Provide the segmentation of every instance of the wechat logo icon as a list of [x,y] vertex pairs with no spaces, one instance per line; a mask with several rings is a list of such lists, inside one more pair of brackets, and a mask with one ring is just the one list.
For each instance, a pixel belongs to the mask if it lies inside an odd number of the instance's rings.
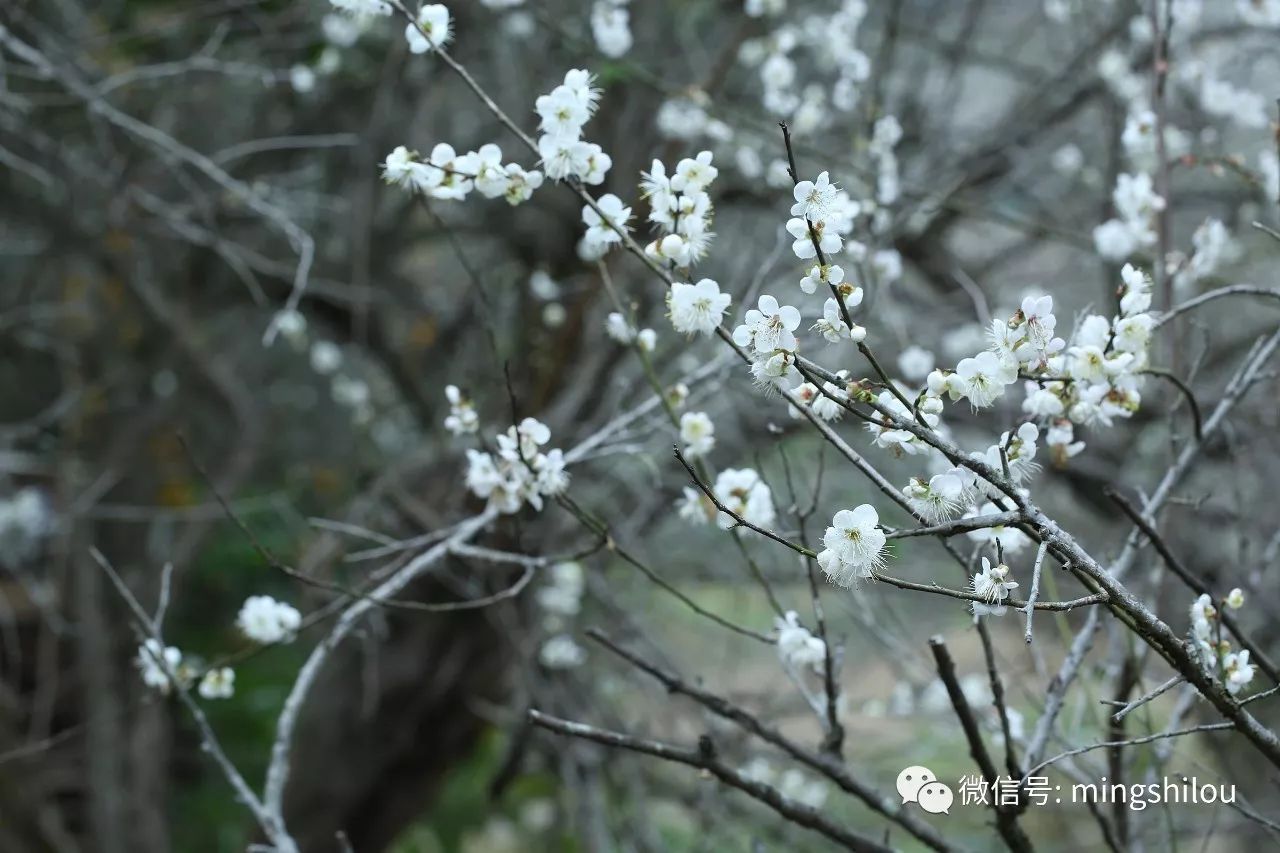
[[896,788],[903,804],[915,802],[925,811],[932,814],[948,814],[954,800],[954,795],[950,787],[944,783],[937,781],[936,775],[926,767],[916,765],[908,767],[902,770],[897,777]]

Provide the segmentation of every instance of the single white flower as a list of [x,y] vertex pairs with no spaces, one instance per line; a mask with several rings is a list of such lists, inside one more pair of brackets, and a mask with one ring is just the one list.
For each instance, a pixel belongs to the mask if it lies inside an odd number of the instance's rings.
[[1250,653],[1247,649],[1242,651],[1229,653],[1223,658],[1223,666],[1226,678],[1226,686],[1229,693],[1234,696],[1243,690],[1252,680],[1255,674],[1255,666],[1249,662]]
[[826,530],[823,540],[825,548],[818,556],[818,562],[829,580],[843,587],[849,587],[858,579],[872,577],[873,571],[884,564],[883,552],[887,537],[879,527],[878,512],[868,504],[863,504],[852,510],[842,510],[836,513],[830,526]]
[[951,472],[932,476],[927,483],[918,478],[912,478],[902,490],[913,510],[930,522],[935,524],[950,517],[960,508],[965,496],[965,487],[962,478]]
[[203,698],[211,700],[231,698],[234,694],[235,672],[231,668],[224,667],[212,669],[205,673],[200,682],[198,688],[199,695]]
[[680,438],[685,444],[684,452],[688,457],[693,458],[704,456],[712,450],[715,444],[715,429],[714,424],[705,412],[686,412],[681,415],[680,422]]
[[964,383],[964,395],[968,398],[975,409],[986,407],[1003,394],[1006,386],[1017,380],[1017,369],[1015,365],[991,352],[981,352],[977,356],[963,359],[957,364],[956,374]]
[[721,293],[718,283],[713,280],[704,278],[695,284],[673,283],[668,294],[668,305],[672,324],[676,331],[688,334],[711,334],[719,325],[731,301],[730,295]]
[[409,24],[405,32],[410,51],[416,55],[442,48],[448,44],[451,38],[451,17],[448,8],[442,4],[426,4],[419,11],[415,23]]
[[775,617],[775,626],[778,632],[777,643],[779,657],[785,666],[801,668],[806,667],[819,668],[825,663],[826,646],[822,639],[815,636],[799,623],[798,614],[794,611],[788,611],[784,617]]
[[982,557],[983,570],[971,579],[972,591],[984,600],[972,602],[972,611],[975,618],[991,615],[1002,615],[1006,609],[1003,603],[1009,596],[1009,591],[1019,586],[1016,582],[1008,580],[1009,566],[1002,564],[993,566],[987,557]]
[[791,216],[805,218],[816,222],[826,218],[835,200],[839,188],[830,182],[829,173],[823,170],[814,181],[801,181],[795,185],[793,192],[795,203],[791,209]]
[[734,341],[740,346],[752,346],[757,353],[768,354],[780,349],[794,352],[797,344],[794,332],[802,322],[800,312],[792,306],[780,306],[775,297],[765,294],[758,299],[758,309],[751,309],[746,312],[743,325],[738,327],[733,334]]

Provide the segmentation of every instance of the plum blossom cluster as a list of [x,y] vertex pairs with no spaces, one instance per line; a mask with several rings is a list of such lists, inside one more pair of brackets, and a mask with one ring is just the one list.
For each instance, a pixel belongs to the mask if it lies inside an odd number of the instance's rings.
[[554,180],[576,178],[587,184],[596,185],[602,184],[612,164],[612,160],[599,145],[582,140],[584,126],[594,114],[601,94],[594,84],[594,78],[587,70],[573,69],[566,73],[564,81],[549,93],[538,97],[535,102],[535,110],[540,117],[539,130],[541,134],[537,144],[546,176]]
[[506,433],[497,435],[497,454],[471,449],[467,449],[468,467],[465,477],[467,487],[477,497],[487,500],[489,506],[504,514],[515,514],[526,504],[540,511],[543,507],[543,498],[560,494],[567,488],[569,479],[561,449],[540,450],[550,439],[550,430],[546,425],[528,416],[517,426],[509,427]]
[[1238,610],[1243,607],[1245,600],[1242,590],[1235,588],[1221,601],[1216,604],[1209,594],[1201,594],[1192,604],[1190,609],[1191,637],[1200,653],[1201,661],[1206,671],[1220,676],[1230,695],[1237,695],[1249,685],[1255,674],[1255,665],[1251,663],[1249,650],[1233,650],[1230,640],[1224,637],[1222,618],[1219,608]]
[[[771,528],[777,519],[771,489],[754,469],[725,469],[719,473],[711,490],[718,500],[731,512],[752,524],[765,529]],[[711,502],[697,489],[685,486],[678,510],[679,515],[686,520],[697,523],[704,523],[714,518],[719,527],[726,530],[734,528],[738,523],[734,517],[724,512],[719,512]]]
[[211,668],[200,675],[198,666],[193,665],[176,646],[164,646],[158,639],[149,638],[139,646],[135,660],[141,678],[146,687],[168,696],[176,686],[183,690],[189,689],[199,676],[198,692],[201,697],[207,699],[228,699],[234,695],[235,671],[228,667]]
[[512,207],[528,200],[543,183],[543,174],[537,170],[527,171],[515,162],[503,164],[501,148],[492,142],[484,145],[477,151],[460,154],[448,143],[438,143],[426,158],[404,146],[398,146],[386,158],[383,164],[383,177],[386,182],[434,199],[449,200],[464,200],[473,190],[488,198],[504,198]]
[[236,625],[245,637],[259,644],[268,645],[292,642],[301,624],[301,616],[298,610],[286,603],[265,595],[255,595],[246,599],[237,616]]
[[479,428],[479,418],[471,400],[456,386],[449,385],[445,387],[446,398],[450,406],[450,414],[445,418],[444,425],[447,431],[456,436],[475,434]]
[[1115,261],[1125,260],[1138,251],[1154,246],[1157,240],[1156,217],[1165,208],[1166,200],[1155,192],[1151,175],[1144,173],[1119,175],[1111,198],[1117,216],[1096,227],[1093,233],[1096,251],[1104,258]]
[[713,218],[713,209],[708,189],[720,171],[712,164],[713,154],[709,151],[702,151],[696,157],[681,159],[672,175],[668,175],[665,165],[655,158],[649,171],[642,174],[641,193],[650,206],[648,221],[655,226],[659,236],[644,249],[650,257],[682,267],[690,267],[706,256],[713,234],[710,230]]
[[745,312],[744,322],[735,328],[732,334],[732,341],[747,352],[751,359],[750,370],[754,379],[764,388],[789,388],[798,377],[793,368],[798,343],[795,334],[802,320],[799,310],[792,305],[781,305],[773,295],[765,294],[760,297],[756,307]]
[[1119,313],[1110,319],[1094,313],[1083,318],[1074,335],[1071,346],[1047,359],[1041,367],[1039,378],[1027,382],[1023,411],[1049,427],[1048,443],[1057,464],[1083,450],[1083,443],[1074,440],[1074,426],[1111,426],[1115,418],[1128,418],[1139,408],[1143,372],[1148,366],[1148,350],[1156,319],[1149,311],[1151,304],[1151,282],[1147,275],[1129,264],[1121,270],[1123,283],[1120,289]]
[[585,588],[585,580],[582,565],[571,560],[550,566],[548,582],[537,591],[535,600],[542,613],[543,627],[552,635],[540,645],[539,658],[543,665],[551,669],[564,669],[578,666],[585,661],[586,652],[566,631],[567,625],[580,611]]
[[[792,418],[799,419],[804,417],[801,407],[807,408],[817,417],[826,422],[833,422],[840,419],[844,411],[842,403],[848,403],[849,397],[844,387],[825,380],[821,387],[809,382],[801,383],[792,393],[788,410]],[[849,371],[841,370],[835,375],[842,379],[846,379]]]

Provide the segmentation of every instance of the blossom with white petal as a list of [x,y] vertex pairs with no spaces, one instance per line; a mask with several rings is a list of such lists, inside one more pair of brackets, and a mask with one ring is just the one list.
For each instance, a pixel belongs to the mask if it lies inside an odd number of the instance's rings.
[[1009,591],[1019,586],[1016,582],[1008,580],[1009,567],[1003,563],[993,566],[985,555],[982,559],[982,571],[971,578],[972,591],[984,600],[972,602],[972,611],[975,618],[991,615],[1001,615],[1007,610],[1003,603],[1009,596]]
[[721,292],[718,283],[713,280],[703,278],[695,284],[673,283],[668,294],[668,306],[672,324],[676,331],[688,334],[711,334],[719,325],[731,301],[730,295]]
[[237,618],[236,625],[247,638],[261,644],[287,643],[292,641],[301,623],[301,615],[295,608],[285,602],[280,602],[269,596],[260,595],[248,597],[242,606]]
[[234,695],[235,671],[227,666],[210,670],[205,673],[200,682],[198,688],[199,695],[203,698],[211,700],[216,699],[228,699]]
[[791,216],[805,218],[815,222],[825,219],[835,200],[839,188],[830,182],[829,173],[823,170],[814,181],[800,181],[794,187],[793,192],[795,203],[791,209]]
[[704,412],[686,412],[681,415],[680,422],[680,440],[685,443],[684,453],[690,458],[695,458],[706,455],[715,446],[715,427],[709,416]]
[[794,611],[787,611],[784,617],[775,617],[775,626],[778,633],[777,642],[779,657],[785,666],[798,668],[811,667],[816,670],[824,664],[826,656],[826,645],[821,638],[815,636],[799,622],[798,614]]
[[845,282],[845,272],[842,267],[832,264],[824,266],[814,265],[805,276],[801,279],[800,284],[801,290],[808,294],[812,294],[821,286],[837,286]]
[[872,577],[873,571],[883,565],[885,559],[882,553],[887,538],[879,526],[878,512],[871,505],[863,504],[852,510],[842,510],[836,513],[823,538],[824,549],[817,557],[820,566],[831,582],[847,588],[859,579]]
[[595,206],[585,205],[582,210],[582,221],[588,226],[585,239],[591,245],[605,247],[621,242],[627,230],[627,224],[631,217],[631,211],[616,195],[606,194],[597,201]]
[[956,375],[964,382],[964,396],[968,398],[975,409],[989,406],[994,400],[1003,395],[1006,386],[1017,380],[1017,366],[991,352],[983,352],[974,357],[962,359],[956,366]]
[[464,396],[457,386],[449,385],[445,388],[446,397],[450,405],[450,413],[444,421],[445,428],[454,435],[472,434],[478,430],[479,425],[478,416],[470,400]]
[[181,668],[183,660],[182,652],[176,647],[164,647],[157,639],[149,638],[139,647],[135,662],[144,684],[148,687],[167,695],[172,688],[171,674],[181,681],[183,674]]
[[[753,469],[725,469],[718,475],[712,491],[724,506],[747,521],[759,527],[767,529],[773,525],[776,517],[770,488]],[[737,523],[734,518],[721,511],[717,516],[717,524],[724,529],[730,529]]]
[[952,516],[962,505],[966,491],[964,481],[954,473],[943,473],[931,477],[927,483],[918,478],[912,478],[902,490],[909,504],[914,511],[931,523],[937,523]]
[[1193,601],[1190,610],[1190,615],[1192,631],[1197,638],[1210,642],[1214,641],[1218,616],[1218,611],[1214,606],[1211,596],[1203,594]]
[[1226,686],[1229,693],[1234,696],[1241,692],[1253,679],[1255,674],[1255,666],[1249,662],[1250,653],[1247,649],[1242,651],[1229,653],[1223,658],[1223,667],[1226,678]]
[[405,34],[411,53],[420,54],[447,46],[452,36],[450,11],[442,4],[428,4],[421,7],[416,18],[416,23],[409,24],[406,28]]
[[794,239],[792,250],[797,257],[803,260],[814,258],[818,255],[809,231],[812,226],[813,234],[817,238],[818,246],[826,256],[842,251],[843,243],[841,236],[833,230],[827,228],[824,221],[811,222],[800,218],[792,218],[786,222],[786,230]]
[[[1015,553],[1026,547],[1031,541],[1029,537],[1019,529],[1002,525],[998,525],[966,532],[967,537],[973,541],[982,543],[993,544],[998,540],[1003,551],[1007,554]],[[993,503],[988,502],[976,508],[972,508],[964,513],[962,517],[967,518],[999,514],[1002,510]]]
[[757,353],[768,354],[780,349],[794,352],[797,343],[794,333],[801,323],[801,313],[794,306],[780,306],[775,297],[765,294],[758,299],[758,308],[747,310],[743,324],[735,329],[732,339],[740,346],[751,346]]
[[835,343],[847,339],[856,343],[865,339],[867,333],[865,328],[856,324],[851,329],[845,322],[839,306],[835,299],[830,299],[825,300],[823,317],[816,321],[812,329],[820,334],[830,343]]

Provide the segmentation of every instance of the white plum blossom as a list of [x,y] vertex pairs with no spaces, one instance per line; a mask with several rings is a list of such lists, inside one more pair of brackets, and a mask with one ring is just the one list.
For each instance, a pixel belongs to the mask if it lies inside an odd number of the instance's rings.
[[878,514],[872,505],[863,504],[852,510],[842,510],[836,513],[831,524],[826,530],[823,540],[824,550],[817,555],[818,563],[830,581],[842,587],[850,587],[858,580],[872,577],[874,571],[884,564],[883,550],[887,538],[879,526]]
[[801,323],[801,313],[793,306],[780,306],[776,297],[766,294],[758,299],[758,308],[747,310],[743,324],[734,329],[733,340],[740,346],[753,348],[756,353],[771,354],[778,350],[795,351],[797,343],[794,333]]
[[931,477],[927,483],[918,478],[912,478],[902,490],[909,504],[914,511],[931,523],[937,523],[951,517],[963,505],[966,494],[965,482],[963,478],[955,473],[943,473]]
[[[771,491],[756,471],[749,469],[725,469],[718,475],[712,491],[720,502],[732,512],[758,527],[768,529],[774,524],[776,516]],[[717,523],[722,529],[731,529],[737,522],[728,513],[718,512]]]
[[544,423],[527,416],[516,426],[508,427],[506,432],[496,437],[497,455],[468,448],[468,467],[465,480],[468,489],[479,498],[487,500],[490,507],[504,514],[515,514],[526,504],[539,511],[544,507],[543,498],[559,495],[568,487],[569,478],[563,452],[557,448],[544,452],[540,449],[550,441],[550,430]]
[[263,645],[292,642],[301,624],[301,615],[295,608],[288,604],[265,595],[258,595],[247,598],[237,616],[236,625],[248,639]]
[[1226,688],[1231,695],[1237,695],[1253,680],[1255,673],[1255,666],[1249,662],[1250,653],[1247,649],[1229,653],[1223,657],[1223,668],[1226,678]]
[[676,331],[687,334],[709,335],[718,327],[731,301],[730,295],[721,292],[718,283],[713,280],[704,278],[695,284],[673,283],[669,291],[667,301],[672,324]]
[[684,454],[692,459],[704,456],[712,450],[715,445],[714,424],[705,412],[686,412],[681,415],[680,422],[680,440],[685,443]]
[[605,331],[608,336],[619,343],[630,344],[635,340],[637,333],[634,328],[620,312],[612,312],[606,317]]
[[1213,605],[1212,597],[1207,594],[1203,594],[1193,601],[1190,610],[1190,618],[1193,635],[1202,641],[1211,642],[1215,641],[1216,625],[1218,618],[1218,611]]
[[581,564],[571,561],[556,563],[549,569],[550,582],[539,588],[535,595],[539,607],[552,617],[559,618],[576,616],[581,608],[581,601],[585,588],[585,579]]
[[201,697],[210,700],[231,698],[234,694],[235,674],[234,670],[228,667],[222,667],[208,670],[201,679],[198,686],[198,692]]
[[[799,217],[787,220],[786,229],[794,239],[792,250],[799,259],[805,260],[817,257],[819,248],[827,256],[840,252],[843,246],[842,237],[833,230],[827,228],[825,221],[810,222]],[[815,248],[813,239],[810,234],[810,227],[817,239],[818,249]]]
[[[814,384],[806,382],[798,386],[793,393],[794,398],[801,404],[809,408],[815,416],[826,422],[838,421],[845,411],[838,401],[847,401],[847,394],[831,382],[825,382],[821,390]],[[804,418],[803,413],[794,404],[789,407],[789,414],[794,418]]]
[[829,173],[824,171],[813,181],[804,180],[797,183],[793,191],[795,203],[791,209],[791,215],[817,222],[825,219],[836,199],[838,187],[830,182]]
[[648,172],[642,173],[641,193],[649,205],[648,221],[658,228],[659,236],[646,250],[652,257],[673,262],[678,266],[691,266],[706,256],[712,237],[713,206],[707,190],[720,172],[712,163],[712,151],[702,151],[693,158],[682,159],[677,165],[674,174],[668,176],[666,166],[659,160],[654,160]]
[[439,49],[447,45],[452,37],[450,12],[444,4],[425,4],[419,11],[414,23],[407,25],[405,32],[410,51],[416,55]]
[[183,664],[183,654],[177,647],[165,647],[155,638],[148,638],[139,647],[135,661],[143,682],[146,686],[167,696],[173,687],[172,676],[185,688],[189,675]]
[[956,375],[963,384],[963,396],[967,397],[974,409],[987,407],[1004,393],[1006,387],[1016,381],[1017,377],[1016,365],[992,352],[983,352],[973,357],[962,359],[956,366]]
[[614,194],[605,194],[598,199],[595,206],[585,205],[582,210],[582,221],[588,226],[584,240],[590,247],[606,249],[610,246],[621,242],[624,234],[628,231],[627,224],[631,217],[631,210]]
[[[1026,547],[1031,541],[1029,537],[1020,530],[1002,525],[997,525],[966,532],[967,537],[974,541],[993,545],[997,540],[1006,554],[1016,553]],[[965,512],[962,517],[967,518],[998,514],[1002,511],[993,503],[988,502]]]
[[810,294],[815,293],[819,286],[837,286],[845,282],[845,272],[842,267],[832,264],[824,266],[814,265],[800,281],[801,290],[805,293]]
[[1003,603],[1009,596],[1010,590],[1019,587],[1017,583],[1009,580],[1009,567],[1003,563],[993,566],[985,555],[982,559],[982,571],[972,577],[971,584],[973,593],[981,597],[983,601],[972,601],[971,606],[975,620],[984,616],[1001,615],[1007,610]]
[[824,310],[823,317],[816,321],[812,329],[817,332],[830,343],[836,343],[842,340],[850,340],[856,343],[865,339],[867,332],[865,328],[856,324],[851,328],[845,323],[839,306],[835,299],[827,299],[824,304]]
[[478,431],[479,423],[478,416],[470,399],[463,395],[459,388],[453,385],[449,385],[445,387],[446,398],[450,405],[450,413],[444,421],[445,428],[454,435],[472,434]]
[[821,638],[815,636],[801,624],[796,611],[787,611],[784,617],[775,617],[775,624],[779,657],[784,666],[798,668],[811,667],[816,670],[824,664],[826,657],[826,645]]
[[601,53],[612,58],[621,57],[631,49],[633,40],[629,24],[629,13],[626,7],[627,0],[597,0],[592,7],[590,21],[594,40]]

